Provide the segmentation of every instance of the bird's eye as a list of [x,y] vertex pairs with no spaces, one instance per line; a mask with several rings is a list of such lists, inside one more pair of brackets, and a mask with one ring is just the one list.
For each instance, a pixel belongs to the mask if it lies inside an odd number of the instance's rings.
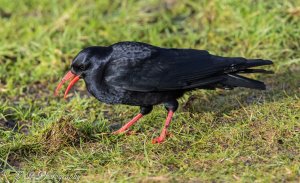
[[84,70],[85,69],[84,65],[81,65],[80,68],[80,70]]

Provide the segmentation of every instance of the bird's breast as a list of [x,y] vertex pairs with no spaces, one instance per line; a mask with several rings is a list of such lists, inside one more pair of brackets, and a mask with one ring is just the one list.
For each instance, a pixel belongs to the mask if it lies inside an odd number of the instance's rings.
[[124,92],[120,90],[119,91],[113,88],[109,87],[106,85],[101,85],[98,87],[96,87],[92,85],[87,84],[87,89],[91,95],[92,95],[97,99],[102,102],[103,102],[107,104],[120,104],[122,103],[122,99],[124,98],[123,94]]

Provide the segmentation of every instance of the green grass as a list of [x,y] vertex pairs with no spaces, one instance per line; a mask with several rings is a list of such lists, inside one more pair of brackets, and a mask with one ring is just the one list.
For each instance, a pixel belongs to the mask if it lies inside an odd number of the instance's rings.
[[[165,0],[135,1],[118,1],[101,0],[93,2],[84,0],[74,1],[48,1],[26,0],[22,1],[0,0],[0,152],[0,181],[13,181],[26,182],[53,179],[55,175],[76,177],[62,180],[71,182],[78,178],[84,182],[106,182],[110,181],[125,182],[171,182],[176,181],[235,182],[296,182],[300,181],[300,61],[300,1],[295,0],[279,1],[224,0],[220,1]],[[232,91],[194,91],[186,94],[180,101],[180,107],[175,116],[170,128],[172,135],[166,142],[160,145],[151,145],[151,139],[159,134],[167,111],[161,106],[155,107],[153,112],[144,118],[132,128],[138,133],[130,136],[115,136],[110,134],[112,128],[127,121],[139,111],[138,107],[106,105],[87,95],[83,81],[77,84],[75,94],[67,101],[52,95],[59,80],[68,69],[72,59],[82,48],[92,45],[106,45],[125,40],[148,42],[156,46],[205,49],[214,54],[225,56],[242,56],[252,58],[263,58],[273,60],[275,65],[267,68],[275,71],[275,75],[256,75],[250,76],[265,81],[269,88],[265,91],[257,91],[246,89],[236,89]]]

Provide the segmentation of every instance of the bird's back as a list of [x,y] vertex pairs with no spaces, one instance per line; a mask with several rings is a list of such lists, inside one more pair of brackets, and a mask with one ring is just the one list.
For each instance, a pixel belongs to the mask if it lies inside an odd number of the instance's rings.
[[113,45],[112,59],[107,67],[105,80],[110,85],[123,88],[132,91],[142,91],[140,92],[158,91],[179,90],[196,88],[209,83],[218,81],[223,78],[217,77],[221,75],[225,69],[233,65],[238,65],[246,60],[228,60],[220,59],[210,54],[206,50],[183,49],[177,49],[161,48],[142,43],[125,42]]

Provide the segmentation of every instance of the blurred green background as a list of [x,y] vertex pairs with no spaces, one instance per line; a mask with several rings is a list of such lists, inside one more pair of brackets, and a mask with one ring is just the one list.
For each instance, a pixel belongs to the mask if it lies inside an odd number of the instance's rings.
[[[105,0],[93,1],[84,0],[72,1],[49,1],[27,0],[20,1],[0,0],[0,180],[25,182],[54,179],[52,175],[60,175],[63,180],[72,182],[77,180],[65,176],[78,175],[81,181],[92,182],[128,182],[135,181],[139,182],[208,181],[242,182],[299,181],[300,173],[300,136],[300,104],[299,100],[300,70],[300,0],[272,1],[231,0],[209,1],[184,0],[114,1]],[[245,89],[236,89],[232,91],[194,91],[187,94],[179,101],[181,105],[171,125],[171,138],[162,145],[151,145],[151,138],[158,135],[166,114],[162,106],[155,107],[153,112],[132,128],[138,133],[131,136],[110,136],[111,129],[125,122],[138,112],[138,108],[120,105],[112,106],[103,104],[88,96],[83,82],[79,83],[68,101],[53,96],[53,92],[59,80],[68,69],[73,58],[84,47],[95,45],[109,45],[120,41],[140,41],[164,47],[204,49],[221,56],[241,56],[251,58],[261,58],[273,60],[275,64],[268,68],[275,71],[275,75],[254,75],[250,77],[265,81],[268,86],[267,91],[257,91]],[[39,177],[37,172],[47,172]]]

